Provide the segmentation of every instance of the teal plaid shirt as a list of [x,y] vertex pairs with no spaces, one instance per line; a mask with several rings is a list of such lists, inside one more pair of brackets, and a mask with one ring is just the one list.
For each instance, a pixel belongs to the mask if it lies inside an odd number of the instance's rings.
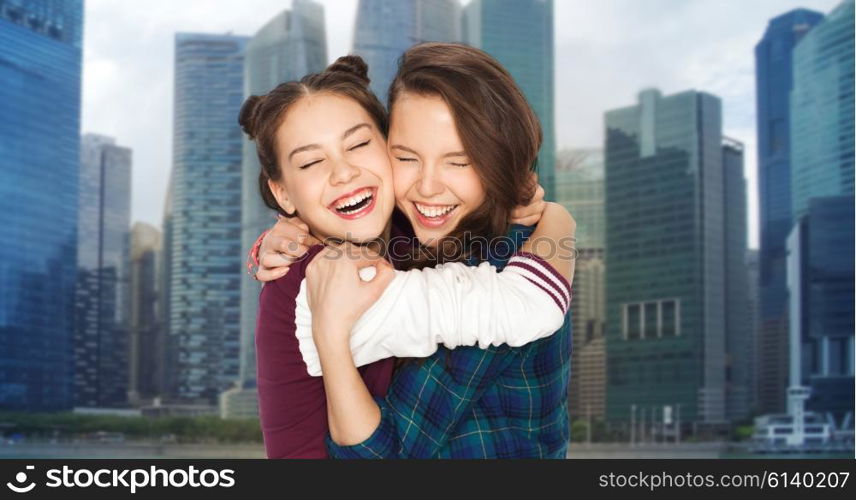
[[[375,399],[381,410],[381,424],[366,441],[352,446],[338,446],[327,436],[328,452],[335,458],[565,458],[570,435],[567,405],[572,336],[569,312],[562,328],[550,337],[516,348],[504,345],[485,349],[462,347],[452,350],[441,347],[435,354],[421,362],[407,363],[398,369],[386,397]],[[506,250],[494,251],[490,262],[502,268],[512,253],[531,232],[531,228],[516,226],[512,232],[513,242]]]

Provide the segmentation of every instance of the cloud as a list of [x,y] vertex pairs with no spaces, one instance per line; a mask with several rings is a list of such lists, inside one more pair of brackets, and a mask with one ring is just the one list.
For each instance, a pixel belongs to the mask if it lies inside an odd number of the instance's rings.
[[[251,36],[269,20],[291,4],[286,0],[246,0],[239,2],[200,0],[152,0],[145,2],[117,2],[113,0],[90,0],[86,2],[85,20],[82,131],[114,136],[121,145],[133,148],[132,221],[142,220],[159,228],[172,160],[173,53],[175,32],[231,33]],[[327,0],[325,16],[328,39],[328,56],[332,59],[349,51],[356,0]]]
[[609,0],[602,2],[565,1],[556,0],[556,136],[559,147],[601,147],[603,143],[603,115],[606,110],[636,104],[636,96],[641,89],[655,87],[668,94],[690,89],[704,91],[720,96],[723,104],[723,124],[725,134],[744,143],[745,174],[748,182],[749,208],[749,245],[758,248],[757,173],[754,46],[761,38],[770,19],[798,7],[805,7],[827,13],[837,4],[838,0],[755,0],[751,2],[729,1],[725,2],[672,0]]
[[[603,139],[603,113],[609,109],[634,104],[640,89],[653,86],[668,94],[692,88],[712,92],[723,99],[725,133],[746,143],[746,171],[750,187],[750,245],[757,246],[757,224],[754,80],[754,45],[762,36],[769,19],[801,5],[826,13],[836,5],[838,0],[755,0],[751,1],[613,0],[598,2],[579,0],[555,0],[556,139],[559,147],[601,146]],[[114,0],[90,0],[86,2],[84,54],[83,131],[110,135],[134,150],[132,217],[159,226],[171,163],[173,44],[175,32],[232,33],[250,35],[291,4],[282,0],[217,1],[213,0],[152,0],[145,2],[118,2]],[[325,7],[329,60],[350,51],[357,0],[321,0]]]

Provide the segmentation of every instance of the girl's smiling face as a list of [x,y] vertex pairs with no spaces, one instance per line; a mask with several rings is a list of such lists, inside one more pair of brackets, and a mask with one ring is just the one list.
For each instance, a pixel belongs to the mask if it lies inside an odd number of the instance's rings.
[[276,133],[278,161],[282,174],[280,181],[267,181],[278,203],[286,213],[297,213],[318,239],[334,238],[356,242],[365,242],[376,238],[382,234],[390,218],[394,201],[393,181],[384,137],[367,111],[353,99],[329,93],[306,95],[290,107]]
[[416,236],[423,245],[436,246],[439,240],[453,231],[463,217],[481,205],[485,199],[485,191],[471,159],[467,154],[459,137],[454,118],[446,102],[439,96],[418,94],[405,92],[397,98],[392,109],[388,145],[390,161],[392,165],[396,204],[411,222]]

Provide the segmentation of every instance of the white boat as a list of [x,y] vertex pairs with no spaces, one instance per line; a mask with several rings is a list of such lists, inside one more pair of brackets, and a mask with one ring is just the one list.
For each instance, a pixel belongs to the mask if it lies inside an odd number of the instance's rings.
[[802,422],[798,421],[794,415],[782,414],[776,414],[760,416],[755,419],[755,429],[752,440],[750,451],[757,453],[788,453],[845,452],[854,450],[853,429],[844,427],[848,430],[837,430],[834,424],[828,421],[820,414],[813,412],[807,411],[802,413]]

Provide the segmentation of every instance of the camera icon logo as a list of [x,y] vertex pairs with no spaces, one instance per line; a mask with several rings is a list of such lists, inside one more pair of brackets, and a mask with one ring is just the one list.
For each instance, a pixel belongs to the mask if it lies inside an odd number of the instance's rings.
[[[29,492],[35,488],[36,483],[32,482],[26,485],[23,485],[28,479],[27,473],[22,471],[23,472],[18,472],[15,476],[15,481],[18,485],[11,482],[7,482],[7,487],[14,492],[19,493],[25,493]],[[26,466],[26,470],[35,470],[33,465]]]

